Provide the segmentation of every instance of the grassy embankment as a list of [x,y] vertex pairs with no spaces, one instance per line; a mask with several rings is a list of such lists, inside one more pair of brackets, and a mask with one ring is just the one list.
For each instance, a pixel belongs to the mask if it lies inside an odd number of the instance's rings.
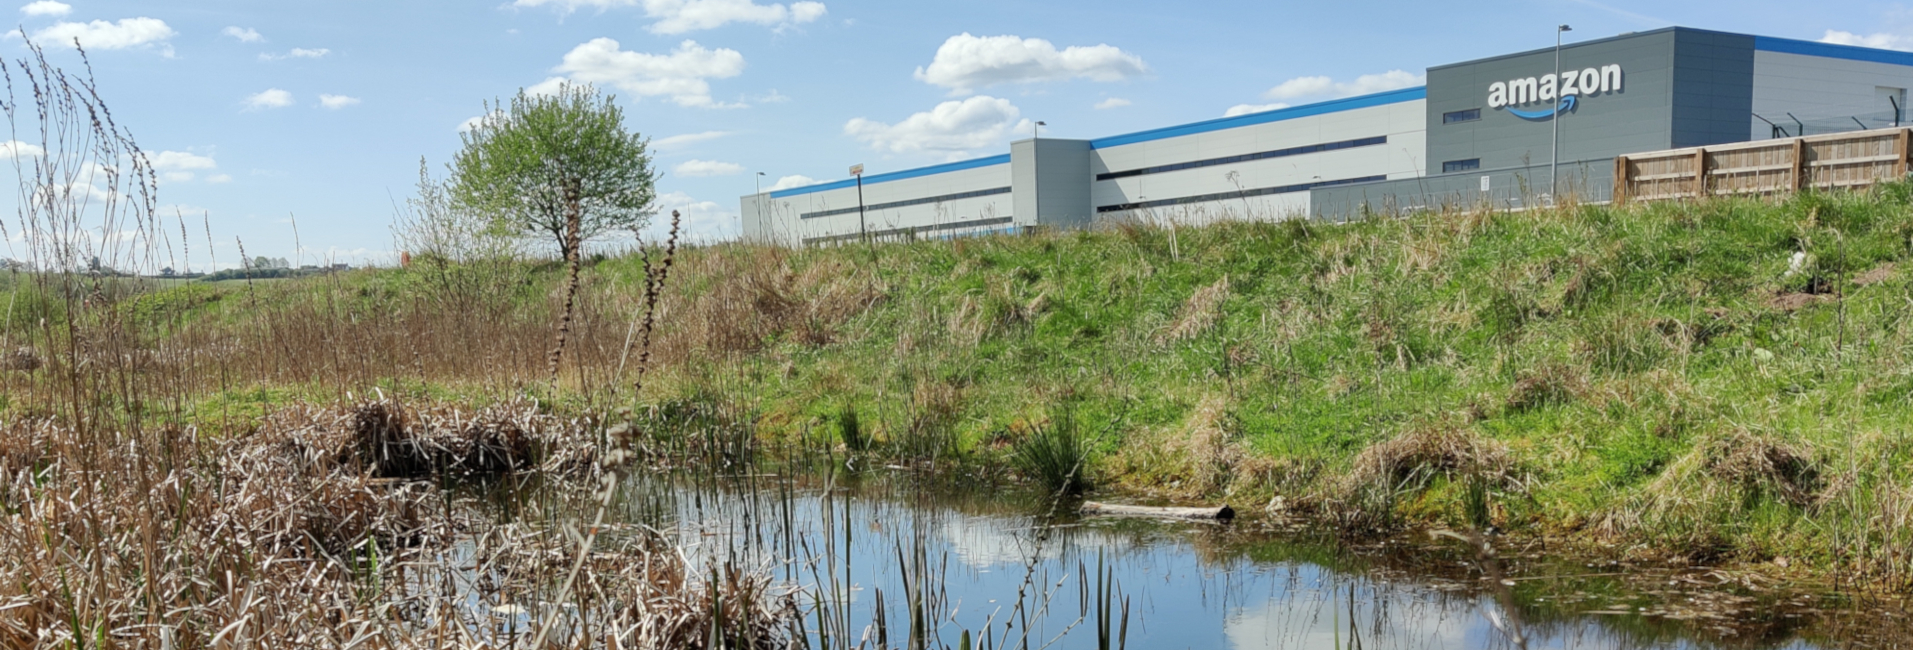
[[[1899,184],[1865,195],[1805,195],[1779,203],[1735,201],[1526,212],[1454,212],[1340,225],[1245,223],[797,250],[720,246],[679,251],[661,311],[650,379],[636,402],[614,391],[643,359],[625,352],[643,276],[637,257],[600,259],[588,269],[578,324],[555,392],[546,388],[545,364],[561,274],[556,266],[519,263],[383,270],[263,284],[185,285],[142,296],[125,309],[157,343],[151,370],[183,397],[163,408],[195,423],[239,426],[287,401],[336,399],[370,389],[468,402],[531,393],[574,413],[601,408],[615,421],[640,413],[640,447],[827,441],[895,461],[992,467],[1005,458],[1061,457],[1067,473],[1072,442],[1084,441],[1096,485],[1302,511],[1358,533],[1416,524],[1491,525],[1514,534],[1610,546],[1632,555],[1754,562],[1776,559],[1902,588],[1913,579],[1913,440],[1913,327],[1908,327],[1913,186]],[[14,312],[7,331],[27,334],[52,303]]]

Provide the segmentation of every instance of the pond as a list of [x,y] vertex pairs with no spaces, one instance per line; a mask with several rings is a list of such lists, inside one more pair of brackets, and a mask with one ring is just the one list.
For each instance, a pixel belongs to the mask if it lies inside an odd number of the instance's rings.
[[1501,549],[1486,557],[1461,537],[1417,535],[1356,545],[1256,511],[1227,524],[1075,515],[1077,502],[979,480],[928,479],[893,468],[858,472],[758,471],[723,477],[640,472],[623,480],[607,519],[609,528],[643,529],[670,539],[698,566],[727,562],[771,572],[781,587],[798,590],[808,647],[959,648],[967,634],[974,648],[1291,648],[1300,650],[1358,648],[1891,648],[1913,635],[1899,614],[1901,604],[1839,593],[1781,589],[1758,573],[1578,562],[1536,551]]

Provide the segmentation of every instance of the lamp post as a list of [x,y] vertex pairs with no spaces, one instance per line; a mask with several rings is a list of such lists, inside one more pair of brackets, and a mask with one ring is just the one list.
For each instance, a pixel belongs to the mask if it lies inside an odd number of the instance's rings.
[[1557,95],[1554,99],[1556,107],[1552,121],[1549,204],[1555,203],[1555,196],[1558,192],[1558,146],[1560,121],[1564,116],[1561,109],[1560,76],[1560,54],[1562,46],[1562,37],[1565,32],[1572,31],[1570,25],[1562,24],[1557,27],[1557,44],[1555,50],[1555,79],[1557,90]]
[[1040,128],[1047,125],[1045,121],[1035,121],[1032,126],[1032,187],[1033,203],[1036,214],[1032,214],[1031,225],[1040,225],[1040,168],[1037,164],[1039,148]]
[[857,164],[850,167],[849,172],[855,176],[858,194],[859,231],[861,240],[867,245],[869,241],[867,232],[864,202],[861,177],[864,170],[864,164]]
[[[762,190],[761,183],[766,173],[760,171],[755,173],[756,188],[757,190],[756,197],[759,204],[759,212],[756,218],[762,223],[765,218],[765,197]],[[743,221],[740,214],[740,239],[744,238],[743,227]]]

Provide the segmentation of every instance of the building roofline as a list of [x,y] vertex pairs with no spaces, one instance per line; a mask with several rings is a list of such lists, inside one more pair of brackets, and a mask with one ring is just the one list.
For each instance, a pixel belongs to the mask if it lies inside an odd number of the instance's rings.
[[[988,157],[872,175],[868,175],[863,178],[864,185],[909,179],[938,174],[979,168],[1009,163],[1011,157],[1007,154]],[[855,187],[857,183],[856,178],[768,192],[770,198],[783,198],[818,192]]]
[[1261,112],[1203,121],[1090,140],[1090,149],[1099,149],[1249,126],[1300,118],[1425,99],[1426,85]]
[[1913,52],[1908,52],[1775,37],[1754,36],[1755,50],[1850,60],[1913,66]]

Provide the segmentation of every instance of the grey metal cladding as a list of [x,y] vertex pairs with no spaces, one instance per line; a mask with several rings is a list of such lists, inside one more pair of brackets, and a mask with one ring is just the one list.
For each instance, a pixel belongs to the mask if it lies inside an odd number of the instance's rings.
[[1084,227],[1090,224],[1095,215],[1091,194],[1092,186],[1091,150],[1089,141],[1045,138],[1039,140],[1027,140],[1011,143],[1013,211],[1019,224],[1065,227]]
[[1751,36],[1689,29],[1676,29],[1674,44],[1674,86],[1671,139],[1667,146],[1676,148],[1736,142],[1747,140],[1747,124],[1753,109],[1754,50],[1755,38]]
[[[1567,45],[1561,51],[1562,71],[1620,65],[1624,71],[1621,91],[1582,95],[1560,123],[1560,162],[1608,159],[1621,154],[1670,148],[1674,138],[1674,112],[1675,54],[1678,42],[1691,30],[1667,29]],[[1434,171],[1445,161],[1479,158],[1484,171],[1548,163],[1553,119],[1527,120],[1510,113],[1508,108],[1490,108],[1487,103],[1490,84],[1552,74],[1555,68],[1553,48],[1428,69],[1428,101],[1427,166]],[[1481,120],[1443,125],[1442,113],[1481,107]],[[1712,129],[1713,114],[1696,114],[1686,125]],[[1535,102],[1511,108],[1535,110],[1549,107],[1546,102]]]

